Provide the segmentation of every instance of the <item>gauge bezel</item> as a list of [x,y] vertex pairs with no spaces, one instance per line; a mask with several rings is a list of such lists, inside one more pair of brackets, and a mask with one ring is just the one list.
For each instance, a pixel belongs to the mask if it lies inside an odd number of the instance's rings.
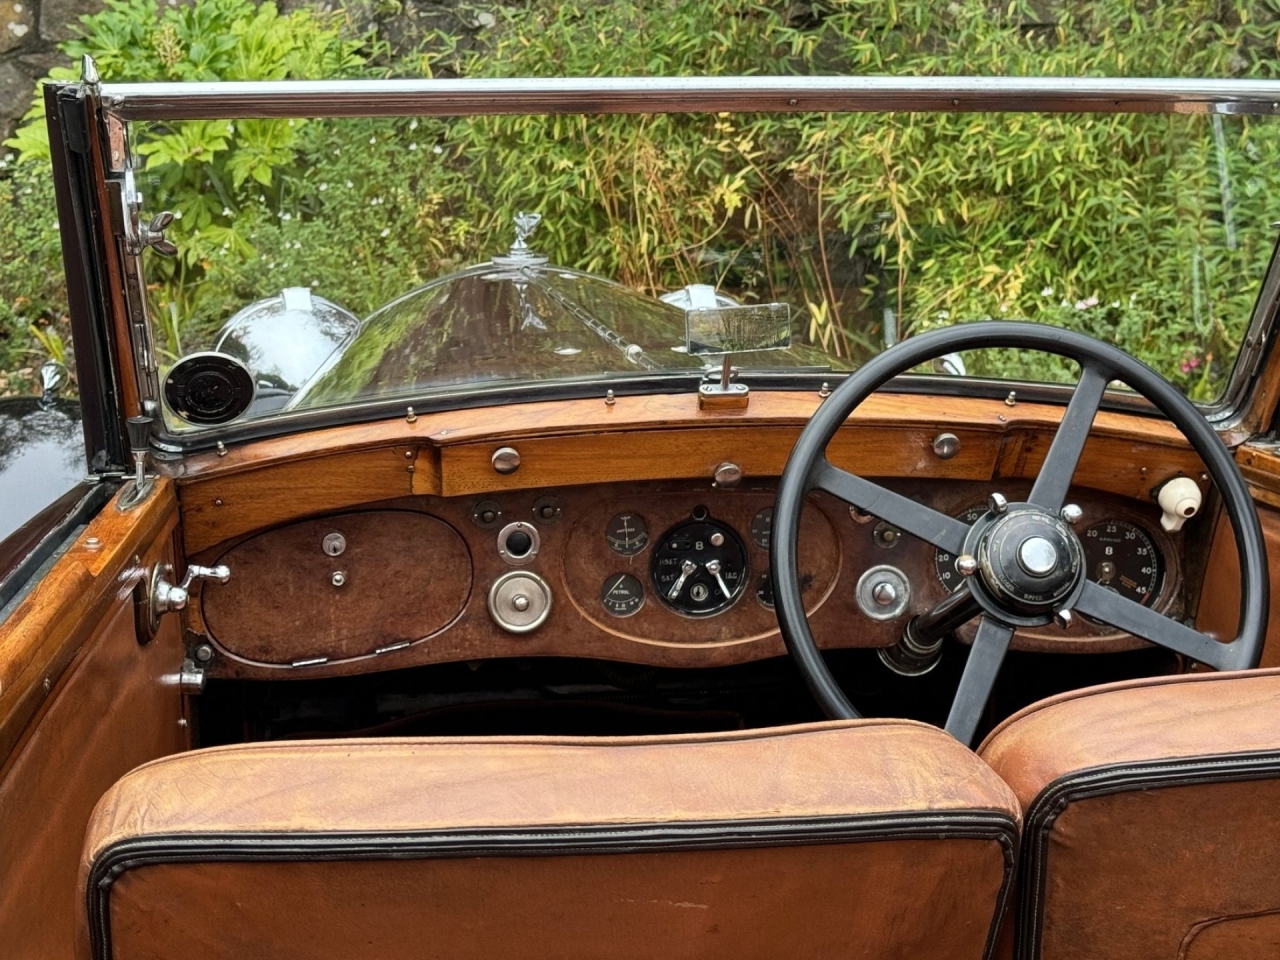
[[[649,532],[648,522],[643,515],[636,511],[623,511],[611,514],[605,525],[605,540],[611,551],[620,556],[627,557],[637,556],[649,548],[652,538]],[[624,546],[620,546],[610,532],[613,528],[614,522],[625,517],[633,517],[640,523],[642,530],[639,536],[639,545],[632,549],[628,549]]]
[[[747,591],[752,575],[752,568],[749,551],[741,534],[730,524],[709,514],[701,519],[686,517],[665,530],[656,540],[649,566],[650,584],[655,594],[664,607],[679,616],[691,619],[708,619],[719,615],[733,608]],[[742,567],[734,593],[714,607],[703,610],[691,610],[681,606],[674,600],[670,599],[660,579],[659,564],[664,555],[665,544],[682,530],[690,527],[709,527],[725,535],[726,543],[714,549],[722,552],[730,543],[735,546],[742,560]],[[701,584],[703,578],[698,576],[693,585]]]
[[[1147,601],[1140,600],[1128,594],[1121,594],[1142,605],[1154,609],[1163,591],[1163,585],[1167,570],[1165,555],[1152,532],[1143,525],[1127,518],[1106,517],[1080,527],[1079,537],[1088,562],[1088,531],[1110,524],[1117,524],[1134,529],[1146,541],[1146,545],[1152,550],[1156,565],[1155,583]],[[1090,572],[1086,562],[1086,576]]]
[[[599,598],[601,606],[607,614],[616,619],[626,619],[635,615],[644,607],[647,601],[647,594],[643,580],[634,574],[627,571],[622,571],[609,574],[602,583]],[[609,605],[608,597],[621,579],[629,579],[635,582],[638,588],[638,599],[635,606],[623,612],[618,612]]]

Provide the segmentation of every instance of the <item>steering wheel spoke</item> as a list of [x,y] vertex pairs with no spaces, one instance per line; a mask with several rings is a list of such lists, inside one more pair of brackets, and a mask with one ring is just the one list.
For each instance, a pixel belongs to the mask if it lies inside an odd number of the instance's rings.
[[1063,505],[1097,412],[1111,376],[1095,363],[1083,363],[1079,381],[1066,409],[1028,499],[1030,503],[1056,513]]
[[947,515],[834,466],[824,458],[814,464],[810,477],[813,485],[870,514],[941,549],[957,555],[962,553],[969,529],[966,524]]
[[981,620],[946,723],[945,729],[961,742],[968,744],[973,739],[1014,633],[1014,628],[985,615]]
[[1135,602],[1091,581],[1087,581],[1075,606],[1076,610],[1114,627],[1177,652],[1218,669],[1231,669],[1244,665],[1237,662],[1239,651],[1235,646],[1222,643],[1176,620]]

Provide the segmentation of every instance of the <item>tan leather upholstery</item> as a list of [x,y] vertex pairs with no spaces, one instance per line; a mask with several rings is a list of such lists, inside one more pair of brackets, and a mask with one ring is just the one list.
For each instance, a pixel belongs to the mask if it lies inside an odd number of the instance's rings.
[[264,744],[199,751],[151,763],[127,775],[102,799],[89,828],[83,865],[93,955],[131,960],[448,957],[452,960],[641,960],[865,957],[898,960],[980,958],[987,952],[1012,870],[1019,810],[1009,789],[969,751],[940,730],[904,721],[857,721],[728,734],[619,739],[520,738],[344,741]]
[[1015,789],[1026,816],[1017,908],[1017,956],[1050,960],[1271,960],[1280,956],[1280,670],[1245,673],[1201,674],[1124,683],[1075,692],[1035,704],[996,728],[978,752]]

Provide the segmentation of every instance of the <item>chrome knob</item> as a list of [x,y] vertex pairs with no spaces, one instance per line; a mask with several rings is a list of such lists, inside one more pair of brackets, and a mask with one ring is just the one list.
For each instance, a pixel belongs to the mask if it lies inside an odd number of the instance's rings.
[[1070,610],[1065,608],[1054,612],[1053,616],[1055,624],[1062,629],[1067,629],[1073,624],[1073,617]]
[[936,436],[932,442],[932,450],[938,458],[944,460],[952,459],[959,453],[961,444],[959,438],[953,433],[945,432]]
[[528,597],[521,594],[517,594],[512,599],[511,603],[513,608],[518,611],[523,612],[528,610],[530,605],[530,601]]
[[715,469],[713,476],[714,486],[722,488],[732,488],[739,484],[743,476],[742,468],[736,463],[726,461],[719,464]]
[[1060,513],[1061,518],[1069,524],[1073,525],[1077,523],[1082,519],[1083,511],[1078,505],[1069,503],[1063,506]]
[[508,446],[496,449],[491,458],[492,467],[498,474],[507,475],[514,473],[519,468],[521,461],[520,455],[516,449]]
[[876,603],[882,606],[888,606],[892,604],[897,600],[898,594],[892,583],[886,582],[880,582],[875,585],[872,590],[872,597]]
[[989,498],[988,505],[991,512],[997,514],[1004,514],[1008,508],[1008,499],[999,493],[992,493]]
[[978,561],[972,555],[964,554],[957,558],[955,565],[957,572],[962,576],[969,577],[975,574],[978,569]]

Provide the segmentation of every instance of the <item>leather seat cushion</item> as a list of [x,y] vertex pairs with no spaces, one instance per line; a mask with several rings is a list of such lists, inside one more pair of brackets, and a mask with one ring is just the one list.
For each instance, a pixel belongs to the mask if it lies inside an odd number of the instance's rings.
[[1056,960],[1259,960],[1280,956],[1280,686],[1280,670],[1241,673],[1198,674],[1125,683],[1078,691],[1035,704],[995,729],[978,753],[1013,787],[1026,813],[1017,914],[1017,956]]
[[518,960],[799,957],[980,958],[988,951],[1012,871],[1019,813],[1011,791],[970,751],[935,728],[903,721],[854,721],[739,733],[620,739],[504,738],[281,742],[195,751],[151,763],[128,774],[103,797],[88,830],[83,865],[92,955],[124,959],[434,957]]

